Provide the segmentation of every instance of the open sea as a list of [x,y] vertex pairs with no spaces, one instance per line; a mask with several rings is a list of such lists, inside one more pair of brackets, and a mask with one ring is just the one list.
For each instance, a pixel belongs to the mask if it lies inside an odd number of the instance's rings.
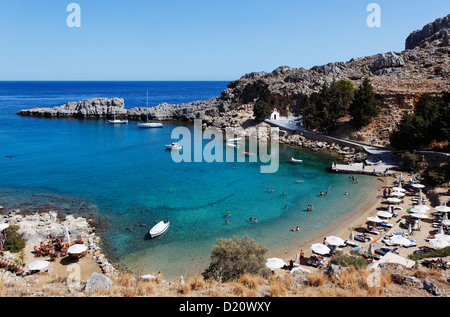
[[[193,126],[185,123],[163,122],[164,127],[159,129],[138,129],[136,122],[118,126],[109,125],[106,120],[37,118],[14,115],[21,109],[58,106],[69,102],[96,97],[123,98],[127,108],[145,106],[146,91],[149,90],[149,106],[155,106],[161,103],[177,104],[219,96],[222,90],[226,89],[227,82],[0,82],[0,203],[5,209],[16,208],[23,210],[57,210],[62,213],[96,218],[99,225],[98,234],[103,240],[105,250],[112,261],[142,274],[153,274],[159,271],[167,277],[174,277],[202,270],[209,264],[209,256],[218,239],[248,236],[257,242],[265,245],[270,254],[288,245],[292,246],[316,232],[344,218],[367,201],[375,185],[374,177],[358,175],[359,183],[353,182],[348,175],[328,173],[327,168],[336,157],[328,153],[313,152],[296,147],[280,145],[280,167],[274,174],[260,174],[260,162],[208,163],[175,163],[163,145],[176,141],[171,139],[172,130],[182,125],[193,131]],[[167,233],[155,239],[148,238],[148,230],[159,221],[168,219],[172,223]],[[288,162],[292,155],[304,162],[293,165]],[[314,211],[306,212],[306,205],[314,205]],[[328,190],[328,195],[321,197],[319,192]],[[300,226],[300,232],[291,232],[295,226]],[[257,218],[258,223],[250,222],[250,217]],[[297,183],[298,178],[305,182]]]

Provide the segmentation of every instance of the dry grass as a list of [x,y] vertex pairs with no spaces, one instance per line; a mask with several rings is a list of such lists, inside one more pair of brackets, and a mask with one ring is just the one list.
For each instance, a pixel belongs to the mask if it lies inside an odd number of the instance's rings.
[[[267,277],[256,276],[248,274],[243,275],[237,280],[224,283],[210,279],[206,280],[199,273],[187,278],[184,284],[164,282],[163,277],[159,276],[154,280],[149,281],[140,279],[131,273],[123,273],[113,279],[113,286],[107,291],[99,289],[95,294],[86,294],[82,292],[82,286],[78,291],[80,296],[135,297],[180,297],[184,296],[195,297],[258,297],[262,296],[279,297],[375,297],[388,296],[431,296],[424,289],[402,284],[401,275],[415,276],[422,280],[426,278],[441,286],[445,295],[449,295],[446,278],[442,275],[442,271],[435,269],[422,269],[401,270],[397,276],[394,269],[386,269],[374,271],[351,267],[341,272],[340,278],[329,276],[321,270],[306,274],[292,275],[285,271],[280,271]],[[4,277],[0,282],[0,296],[33,296],[34,292],[38,296],[71,296],[66,281],[45,272],[26,279],[26,287],[21,287],[24,283],[16,280],[12,281]]]

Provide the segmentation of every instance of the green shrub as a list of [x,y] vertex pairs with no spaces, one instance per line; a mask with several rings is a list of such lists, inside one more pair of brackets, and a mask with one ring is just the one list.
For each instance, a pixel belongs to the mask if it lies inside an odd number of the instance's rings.
[[425,171],[423,175],[424,179],[424,182],[428,185],[435,187],[435,186],[439,186],[444,184],[450,180],[450,169],[449,165],[445,165],[447,166],[437,167],[428,167]]
[[398,150],[410,150],[418,149],[429,146],[433,141],[440,142],[448,142],[450,139],[450,93],[444,92],[440,95],[423,94],[415,108],[415,112],[411,114],[404,114],[396,130],[390,136],[391,145]]
[[18,232],[19,228],[18,226],[11,226],[7,228],[6,227],[5,231],[7,235],[3,248],[4,250],[9,251],[15,253],[22,251],[25,247],[26,243],[25,239],[23,238],[23,234],[19,234]]
[[358,269],[366,268],[368,264],[364,258],[358,253],[357,252],[353,252],[348,255],[341,252],[343,251],[338,251],[333,256],[330,262],[333,264],[338,265],[342,267],[346,267],[353,266]]
[[265,265],[265,258],[264,256],[267,250],[263,245],[258,244],[247,236],[243,237],[245,238],[239,239],[235,237],[232,239],[219,239],[211,254],[211,261],[210,265],[202,274],[205,279],[211,279],[226,281],[234,279],[238,279],[241,275],[246,274],[263,275],[268,273],[268,270]]
[[408,255],[408,258],[415,261],[418,261],[425,258],[444,257],[450,256],[450,247],[445,247],[447,248],[436,249],[435,251],[426,253],[422,253],[412,254]]
[[418,156],[414,154],[409,153],[405,153],[402,157],[402,164],[404,168],[409,169],[413,169],[417,167],[417,164],[419,160]]

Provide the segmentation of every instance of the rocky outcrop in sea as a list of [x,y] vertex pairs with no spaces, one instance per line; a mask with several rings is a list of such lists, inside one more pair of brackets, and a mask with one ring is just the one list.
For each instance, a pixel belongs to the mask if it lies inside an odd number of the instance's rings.
[[67,117],[90,118],[99,118],[112,117],[115,115],[118,117],[127,117],[127,110],[125,109],[124,100],[120,98],[114,98],[110,99],[106,98],[93,98],[75,102],[68,102],[67,104],[51,108],[38,108],[21,110],[18,114],[28,116],[57,117]]

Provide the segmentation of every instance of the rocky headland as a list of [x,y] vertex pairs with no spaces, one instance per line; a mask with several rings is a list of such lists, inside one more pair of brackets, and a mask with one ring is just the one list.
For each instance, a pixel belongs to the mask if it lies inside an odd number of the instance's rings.
[[58,107],[21,110],[18,115],[56,117],[109,118],[114,115],[132,120],[145,120],[147,113],[153,119],[191,122],[195,119],[202,119],[206,126],[214,126],[219,128],[236,127],[248,128],[261,126],[261,122],[253,117],[253,105],[259,100],[264,101],[284,115],[290,114],[299,115],[306,100],[312,94],[319,91],[323,84],[343,79],[351,81],[356,88],[366,76],[370,79],[381,105],[381,114],[369,125],[361,129],[355,129],[344,119],[336,132],[337,136],[367,143],[372,141],[381,146],[389,146],[389,136],[405,112],[412,112],[416,103],[424,93],[439,93],[450,89],[450,15],[446,15],[410,34],[405,41],[405,50],[398,52],[387,52],[364,57],[353,58],[346,62],[334,62],[308,69],[282,66],[269,73],[265,72],[255,72],[243,75],[240,79],[229,82],[228,86],[219,97],[177,105],[164,103],[149,109],[143,107],[127,108],[122,98],[96,98],[75,102],[70,102]]

